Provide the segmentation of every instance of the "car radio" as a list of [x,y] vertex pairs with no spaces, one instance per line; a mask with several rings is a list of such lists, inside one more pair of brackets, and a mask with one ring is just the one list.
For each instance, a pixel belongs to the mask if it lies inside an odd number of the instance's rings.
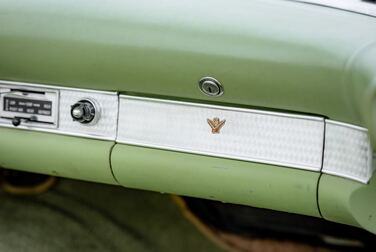
[[114,140],[116,136],[117,129],[118,109],[119,98],[117,92],[102,91],[56,86],[49,86],[41,84],[25,83],[0,80],[0,127],[24,129],[38,131],[91,138]]
[[58,108],[58,103],[59,95],[58,90],[28,88],[21,87],[23,89],[9,87],[0,87],[0,118],[10,120],[14,126],[23,125],[37,125],[40,127],[57,128]]

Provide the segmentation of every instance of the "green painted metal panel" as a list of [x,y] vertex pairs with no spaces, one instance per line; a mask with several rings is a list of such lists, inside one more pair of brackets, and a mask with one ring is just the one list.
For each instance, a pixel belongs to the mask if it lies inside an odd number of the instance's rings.
[[375,198],[376,192],[376,178],[374,175],[369,184],[364,184],[335,176],[323,174],[321,177],[319,182],[318,195],[319,208],[323,217],[328,220],[345,224],[361,227],[373,233],[376,233],[376,202]]
[[16,129],[0,128],[0,167],[53,175],[97,182],[112,184],[116,184],[111,172],[109,157],[111,149],[114,144],[113,142],[88,139],[76,137],[66,136]]
[[374,149],[376,149],[376,73],[375,69],[376,61],[376,42],[364,47],[360,50],[357,53],[348,63],[345,77],[346,82],[345,82],[352,94],[352,100],[354,103],[354,107],[362,118],[362,120],[371,133]]
[[119,184],[128,187],[197,197],[227,202],[302,214],[319,217],[316,199],[316,191],[319,173],[262,164],[225,159],[147,148],[117,144],[112,151],[111,161],[114,174]]
[[[363,125],[364,121],[354,108],[351,88],[343,82],[346,63],[362,48],[376,40],[376,18],[329,8],[287,1],[271,0],[254,1],[232,0],[153,1],[139,0],[109,1],[90,0],[54,0],[26,1],[2,0],[0,7],[0,79],[41,83],[163,96],[180,99],[208,100],[223,103],[291,110],[324,115],[337,120]],[[219,98],[205,98],[197,88],[197,80],[206,75],[213,76],[221,81],[225,88],[225,94]]]

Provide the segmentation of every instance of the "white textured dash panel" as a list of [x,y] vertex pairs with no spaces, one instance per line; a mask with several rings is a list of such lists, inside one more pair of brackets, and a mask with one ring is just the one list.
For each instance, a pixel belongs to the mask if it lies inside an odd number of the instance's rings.
[[[59,127],[58,125],[58,130],[67,133],[97,137],[111,139],[115,139],[116,135],[118,111],[118,95],[115,93],[108,93],[92,92],[89,90],[63,90],[60,91]],[[93,125],[87,124],[82,124],[73,120],[70,113],[71,107],[73,104],[85,98],[95,101],[99,106],[100,110],[100,117],[97,123]]]
[[[324,122],[322,118],[288,115],[280,113],[272,113],[250,110],[206,105],[200,105],[192,103],[172,102],[157,99],[139,98],[121,95],[119,111],[118,142],[195,153],[280,165],[319,171],[321,169],[324,128]],[[207,120],[216,117],[227,120],[219,134],[213,134]]]
[[365,183],[367,183],[373,173],[372,162],[372,151],[368,134],[367,129],[362,128],[346,124],[340,123],[334,121],[326,120],[326,132],[325,143],[324,160],[322,172],[349,178]]

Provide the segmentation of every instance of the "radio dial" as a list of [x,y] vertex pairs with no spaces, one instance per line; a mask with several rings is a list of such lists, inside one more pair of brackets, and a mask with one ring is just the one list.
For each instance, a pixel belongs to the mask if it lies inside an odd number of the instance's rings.
[[71,106],[71,116],[75,122],[76,121],[77,121],[84,124],[95,123],[96,119],[98,119],[99,113],[98,109],[96,107],[94,102],[89,100],[84,99],[86,100],[81,100]]

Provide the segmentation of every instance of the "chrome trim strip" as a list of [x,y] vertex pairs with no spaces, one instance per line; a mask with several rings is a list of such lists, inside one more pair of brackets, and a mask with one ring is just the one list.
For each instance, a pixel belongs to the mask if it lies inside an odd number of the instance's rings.
[[[324,118],[264,111],[195,103],[121,95],[120,100],[118,137],[116,141],[120,143],[205,155],[284,166],[315,171],[321,171],[323,146]],[[223,135],[211,137],[210,128],[206,121],[206,108],[213,111],[207,114],[214,117],[221,113],[234,116],[241,120],[240,128],[230,128],[230,124],[235,125],[237,120],[228,120],[228,124],[223,127]],[[174,122],[173,117],[169,122],[163,119],[168,117],[167,112],[170,108],[174,110],[174,115],[188,122],[186,126],[184,122]],[[184,127],[193,127],[195,131],[191,134],[179,134],[179,126]],[[189,125],[189,120],[196,117],[195,113],[204,113],[200,118],[200,122],[193,121]],[[144,127],[147,123],[160,126],[152,128]],[[240,131],[246,134],[238,136],[235,131]],[[308,134],[300,131],[304,129],[311,130]],[[139,105],[129,103],[129,101],[135,101]],[[151,112],[157,105],[162,106]],[[139,111],[137,105],[143,106]],[[307,148],[306,144],[313,144]],[[232,149],[239,149],[236,153]],[[236,146],[230,147],[235,142]],[[144,131],[138,131],[141,127]],[[194,137],[195,141],[189,140]],[[137,116],[142,113],[142,117]],[[170,134],[174,136],[172,140]],[[202,142],[204,138],[207,142]],[[291,142],[283,140],[291,140]],[[277,141],[272,143],[269,141]]]
[[14,85],[24,86],[32,88],[41,88],[55,90],[66,90],[83,92],[87,92],[94,93],[111,95],[118,94],[118,92],[107,91],[103,91],[91,89],[87,89],[68,87],[60,86],[56,85],[38,84],[32,83],[28,83],[13,81],[0,80],[0,85],[2,84],[11,86]]
[[154,98],[137,96],[124,95],[120,94],[120,99],[125,98],[135,100],[165,103],[175,105],[182,105],[195,107],[208,108],[218,109],[230,111],[244,112],[248,112],[263,115],[272,115],[291,118],[297,119],[301,119],[324,122],[324,117],[311,116],[298,114],[279,112],[267,111],[262,110],[250,109],[234,107],[207,104],[188,102],[171,100]]
[[14,126],[1,123],[0,122],[0,127],[15,129],[29,130],[38,132],[51,133],[60,135],[73,136],[85,138],[103,140],[113,141],[116,139],[112,137],[106,137],[94,135],[78,133],[69,132],[65,131],[52,129],[44,128],[33,128],[20,125],[21,126],[14,127]]
[[347,128],[356,130],[364,132],[368,134],[368,129],[355,125],[346,123],[333,120],[327,119],[325,119],[325,121],[327,124],[331,124],[341,126]]
[[350,12],[366,15],[373,17],[376,17],[376,4],[359,0],[287,0],[290,1],[297,2],[314,5],[332,8]]

